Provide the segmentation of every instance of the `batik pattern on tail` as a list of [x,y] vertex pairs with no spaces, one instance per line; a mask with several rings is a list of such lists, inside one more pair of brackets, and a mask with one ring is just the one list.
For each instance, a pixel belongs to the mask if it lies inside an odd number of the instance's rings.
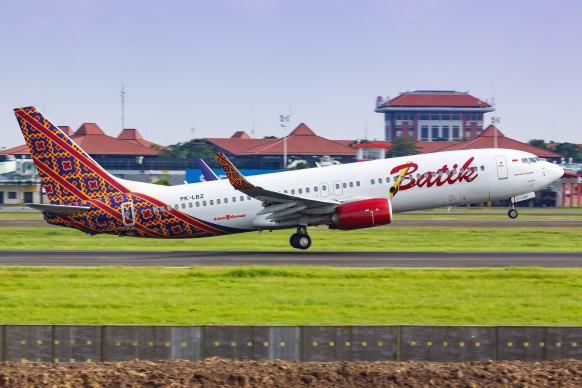
[[46,118],[34,107],[15,108],[15,114],[40,177],[47,196],[51,204],[68,204],[75,201],[129,192],[128,190],[105,171],[88,155],[66,135]]

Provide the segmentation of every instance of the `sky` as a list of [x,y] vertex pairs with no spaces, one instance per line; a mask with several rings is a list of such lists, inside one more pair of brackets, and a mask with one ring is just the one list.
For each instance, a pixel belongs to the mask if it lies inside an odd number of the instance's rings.
[[[580,48],[582,1],[490,0],[483,2],[464,0],[131,0],[0,0],[0,149],[24,143],[12,111],[13,107],[35,105],[57,125],[69,125],[74,131],[84,122],[96,122],[108,135],[117,136],[121,130],[121,86],[125,88],[125,128],[137,128],[145,138],[164,146],[203,137],[227,137],[242,129],[255,137],[282,136],[303,121],[319,135],[332,139],[383,139],[383,114],[374,112],[376,96],[395,97],[401,92],[417,90],[458,90],[487,101],[494,99],[496,111],[485,116],[487,125],[492,115],[501,118],[498,126],[506,135],[519,140],[541,139],[582,144],[582,122],[579,118],[582,105],[582,52]],[[291,114],[291,124],[286,130],[279,125],[280,114]]]

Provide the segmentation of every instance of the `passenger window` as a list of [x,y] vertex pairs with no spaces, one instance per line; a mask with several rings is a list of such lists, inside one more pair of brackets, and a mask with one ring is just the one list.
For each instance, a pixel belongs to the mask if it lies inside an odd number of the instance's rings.
[[295,193],[295,189],[291,189],[291,194],[294,195]]
[[314,186],[314,192],[318,192],[318,187],[316,186]]
[[356,186],[359,187],[360,187],[360,181],[356,181]]
[[200,202],[196,202],[196,207],[200,207]]
[[236,196],[235,198],[233,195],[232,200],[233,203],[236,202]]
[[347,183],[343,183],[343,188],[347,188]]
[[302,194],[302,188],[299,188],[298,191],[299,194]]
[[175,209],[179,209],[179,205],[177,204],[175,204],[174,207]]
[[188,202],[189,208],[193,208],[193,203],[189,202],[189,204]]
[[251,200],[251,197],[249,196],[247,196],[247,200]]
[[373,186],[375,183],[375,179],[371,179],[371,181],[370,181]]
[[207,202],[205,201],[202,202],[203,206],[207,206]]
[[240,196],[240,201],[244,201],[244,196]]
[[307,194],[308,193],[310,192],[310,188],[308,187],[305,189]]
[[382,178],[379,178],[378,181],[379,184],[383,183],[382,182]]
[[284,193],[288,194],[288,190],[284,190]]
[[228,198],[224,198],[224,203],[227,204],[228,202]]
[[221,204],[221,200],[219,199],[216,200],[217,205]]
[[484,166],[481,166],[481,171],[484,171]]
[[335,184],[336,189],[339,189],[340,188],[340,184],[338,183]]
[[186,204],[184,203],[181,204],[182,209],[185,209],[186,208]]
[[322,191],[327,191],[327,189],[326,185],[323,185],[322,187]]
[[349,182],[349,187],[351,188],[355,187],[354,186],[353,182]]
[[390,181],[390,177],[387,177],[386,180],[387,183],[391,182]]
[[213,200],[209,200],[209,204],[210,206],[214,205],[214,201]]

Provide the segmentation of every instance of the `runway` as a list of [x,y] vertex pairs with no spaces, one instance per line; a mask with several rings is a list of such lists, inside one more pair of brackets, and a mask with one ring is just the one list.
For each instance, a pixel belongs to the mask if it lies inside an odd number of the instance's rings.
[[532,266],[560,268],[569,267],[582,267],[582,252],[517,252],[511,253],[493,252],[347,252],[295,251],[291,252],[205,251],[5,251],[0,251],[0,266],[76,266],[80,267],[119,266],[148,267],[146,266],[186,267],[199,265],[208,266],[289,265],[309,265],[318,266],[379,268],[383,267],[404,268],[455,268],[500,267],[513,266],[517,267]]

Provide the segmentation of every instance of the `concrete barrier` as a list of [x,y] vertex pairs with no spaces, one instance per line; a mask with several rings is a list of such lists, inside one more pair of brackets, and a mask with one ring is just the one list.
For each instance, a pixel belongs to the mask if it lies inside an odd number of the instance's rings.
[[139,359],[152,360],[175,359],[198,360],[210,357],[302,361],[333,361],[337,360],[366,361],[402,361],[415,360],[445,362],[475,361],[492,359],[533,361],[567,358],[582,359],[582,327],[433,326],[137,326],[45,325],[0,325],[1,361],[69,362],[120,361]]

